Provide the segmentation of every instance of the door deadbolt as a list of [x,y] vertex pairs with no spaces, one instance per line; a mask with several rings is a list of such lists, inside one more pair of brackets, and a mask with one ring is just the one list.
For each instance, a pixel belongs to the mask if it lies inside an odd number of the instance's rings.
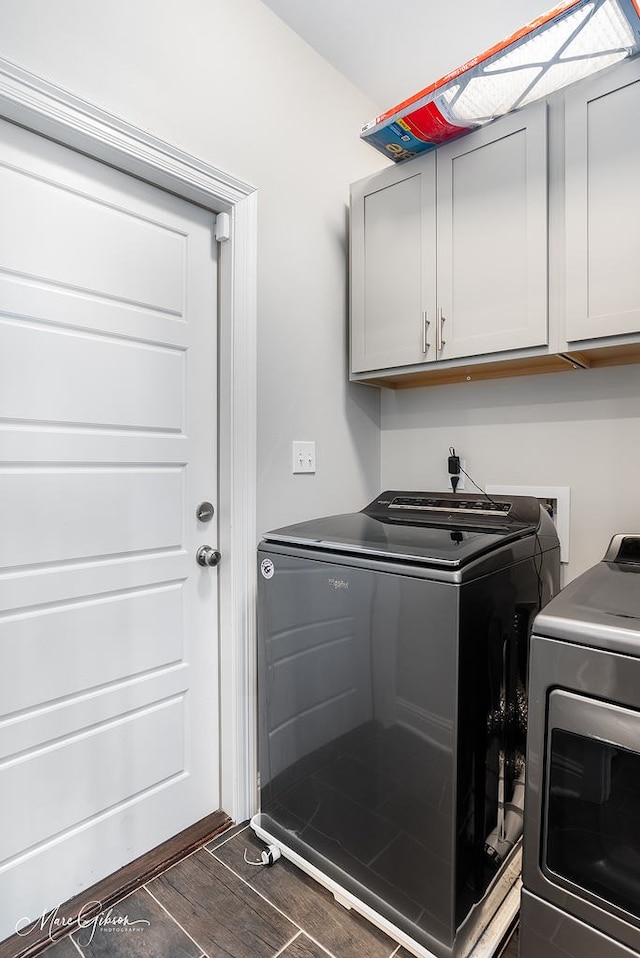
[[220,552],[207,545],[201,545],[196,552],[196,560],[199,565],[205,567],[214,567],[218,565],[222,557]]
[[203,501],[197,506],[196,515],[197,519],[202,522],[208,522],[213,518],[214,512],[214,507],[212,503],[207,501]]

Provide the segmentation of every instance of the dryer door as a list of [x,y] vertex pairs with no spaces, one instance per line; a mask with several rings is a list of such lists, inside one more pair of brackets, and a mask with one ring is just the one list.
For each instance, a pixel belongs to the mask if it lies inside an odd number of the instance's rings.
[[640,659],[533,634],[531,642],[523,871],[523,888],[564,915],[570,915],[640,954]]
[[583,896],[599,910],[605,910],[640,924],[640,712],[557,689],[549,694],[544,805],[544,822],[541,849],[541,869],[553,881]]

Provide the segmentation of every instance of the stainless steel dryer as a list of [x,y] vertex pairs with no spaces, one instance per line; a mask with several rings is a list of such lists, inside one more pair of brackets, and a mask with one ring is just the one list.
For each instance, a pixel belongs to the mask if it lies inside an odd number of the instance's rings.
[[613,538],[604,560],[567,586],[536,619],[531,643],[528,750],[520,946],[520,958],[629,958],[640,955],[640,536],[622,535]]
[[261,838],[281,845],[287,855],[328,886],[339,900],[359,909],[418,955],[461,955],[475,939],[495,906],[499,877],[512,865],[522,826],[528,644],[533,617],[559,587],[559,545],[553,524],[536,499],[387,491],[359,513],[323,518],[267,533],[259,547],[259,753],[261,810],[252,823]]

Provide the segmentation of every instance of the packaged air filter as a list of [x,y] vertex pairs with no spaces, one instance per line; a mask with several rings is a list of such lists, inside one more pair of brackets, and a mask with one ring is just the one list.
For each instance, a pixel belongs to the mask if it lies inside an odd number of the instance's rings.
[[532,21],[512,35],[365,125],[360,132],[363,139],[395,161],[404,160],[466,133],[506,113],[519,108],[636,53],[640,48],[640,0],[565,0],[560,5]]

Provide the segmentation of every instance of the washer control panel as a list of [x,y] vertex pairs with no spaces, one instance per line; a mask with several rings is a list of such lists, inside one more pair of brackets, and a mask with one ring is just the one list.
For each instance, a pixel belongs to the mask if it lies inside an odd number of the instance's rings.
[[500,502],[487,499],[462,499],[458,497],[451,499],[435,498],[419,496],[397,496],[388,505],[388,509],[404,509],[433,510],[450,512],[460,512],[480,514],[509,513],[512,506],[511,502]]
[[630,534],[618,534],[613,537],[602,561],[612,562],[624,565],[640,565],[640,535]]
[[392,522],[417,525],[439,525],[445,522],[462,528],[499,526],[502,531],[527,526],[536,526],[539,522],[540,507],[536,498],[513,496],[509,497],[465,494],[393,491],[383,493],[362,511],[373,518],[386,523]]

